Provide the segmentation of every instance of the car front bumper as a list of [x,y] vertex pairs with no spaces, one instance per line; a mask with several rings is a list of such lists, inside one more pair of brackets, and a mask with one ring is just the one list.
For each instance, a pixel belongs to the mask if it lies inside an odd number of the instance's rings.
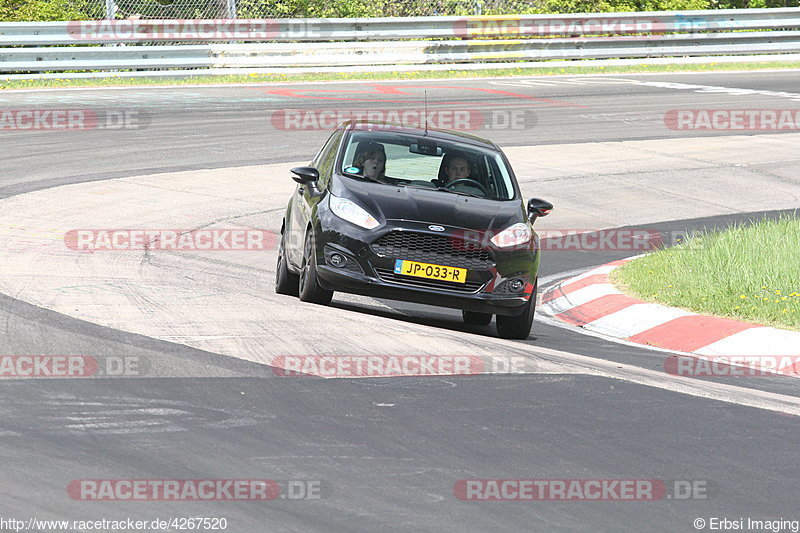
[[[539,263],[538,244],[536,238],[527,248],[508,251],[491,249],[483,243],[464,238],[470,233],[461,228],[445,227],[445,232],[434,232],[424,223],[389,220],[381,227],[374,230],[366,230],[340,219],[328,211],[319,213],[319,227],[315,228],[318,278],[321,285],[325,289],[369,296],[500,315],[515,315],[521,313],[531,297],[535,297],[535,286]],[[472,259],[466,259],[459,249],[465,242],[489,250],[483,254],[484,260],[477,268],[468,268],[467,283],[463,284],[431,281],[393,274],[393,266],[396,259],[417,260],[434,264],[463,267],[467,264],[476,265]],[[398,235],[398,233],[419,235],[423,239],[437,239],[459,244],[453,247],[452,256],[442,255],[440,246],[437,254],[426,254],[425,250],[386,252],[386,248],[377,246],[387,234]],[[509,281],[521,280],[523,288],[515,291],[509,290]],[[344,263],[335,265],[331,259],[334,254],[346,258]]]

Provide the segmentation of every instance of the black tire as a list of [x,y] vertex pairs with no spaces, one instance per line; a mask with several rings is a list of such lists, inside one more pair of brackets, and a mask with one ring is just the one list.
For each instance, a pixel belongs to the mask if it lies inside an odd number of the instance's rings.
[[275,292],[279,294],[294,296],[299,296],[299,276],[290,272],[286,261],[285,246],[285,239],[282,233],[278,254],[276,269]]
[[518,315],[508,316],[498,315],[496,320],[497,332],[500,337],[506,339],[526,339],[530,334],[532,327],[533,317],[535,312],[538,288],[538,279],[528,302],[524,307],[523,312]]
[[304,252],[299,280],[299,297],[301,301],[323,305],[327,305],[331,302],[333,295],[333,291],[323,289],[319,284],[317,276],[316,250],[313,233],[309,229],[304,246]]
[[462,310],[462,314],[463,320],[466,324],[475,325],[479,325],[483,326],[487,325],[491,322],[493,314],[487,313],[477,312]]

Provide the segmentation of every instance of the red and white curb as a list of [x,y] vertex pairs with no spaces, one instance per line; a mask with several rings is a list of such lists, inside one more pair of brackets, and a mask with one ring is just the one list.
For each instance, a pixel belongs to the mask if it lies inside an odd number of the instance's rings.
[[[749,358],[787,356],[794,362],[800,361],[800,333],[723,318],[697,314],[679,309],[641,301],[621,293],[609,280],[610,271],[632,259],[628,258],[606,264],[548,287],[542,295],[540,311],[544,316],[602,335],[652,347],[702,356],[745,357]],[[782,373],[800,375],[800,362],[791,366],[778,367]]]

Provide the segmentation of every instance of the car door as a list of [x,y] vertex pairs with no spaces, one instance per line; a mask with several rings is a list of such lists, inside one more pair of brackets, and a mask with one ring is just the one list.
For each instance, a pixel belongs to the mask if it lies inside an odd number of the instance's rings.
[[292,198],[292,203],[290,211],[290,221],[287,221],[286,231],[290,231],[286,241],[292,243],[287,252],[287,257],[291,264],[298,268],[302,264],[303,248],[307,228],[316,204],[323,198],[329,184],[340,142],[344,131],[340,129],[334,132],[311,163],[312,167],[317,168],[320,172],[320,178],[317,184],[317,188],[321,194],[312,196],[309,191],[309,186],[300,183],[296,188]]

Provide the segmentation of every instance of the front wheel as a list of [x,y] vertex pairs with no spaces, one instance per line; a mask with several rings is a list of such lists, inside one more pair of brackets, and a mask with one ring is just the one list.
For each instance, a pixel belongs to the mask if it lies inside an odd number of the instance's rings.
[[330,303],[333,295],[333,291],[326,290],[321,287],[318,281],[317,273],[316,250],[313,233],[309,230],[305,241],[301,272],[299,282],[299,297],[301,301],[325,305]]
[[496,322],[498,335],[502,338],[507,339],[526,339],[530,334],[532,327],[533,317],[535,312],[538,287],[538,280],[529,299],[521,314],[510,316],[498,315]]

